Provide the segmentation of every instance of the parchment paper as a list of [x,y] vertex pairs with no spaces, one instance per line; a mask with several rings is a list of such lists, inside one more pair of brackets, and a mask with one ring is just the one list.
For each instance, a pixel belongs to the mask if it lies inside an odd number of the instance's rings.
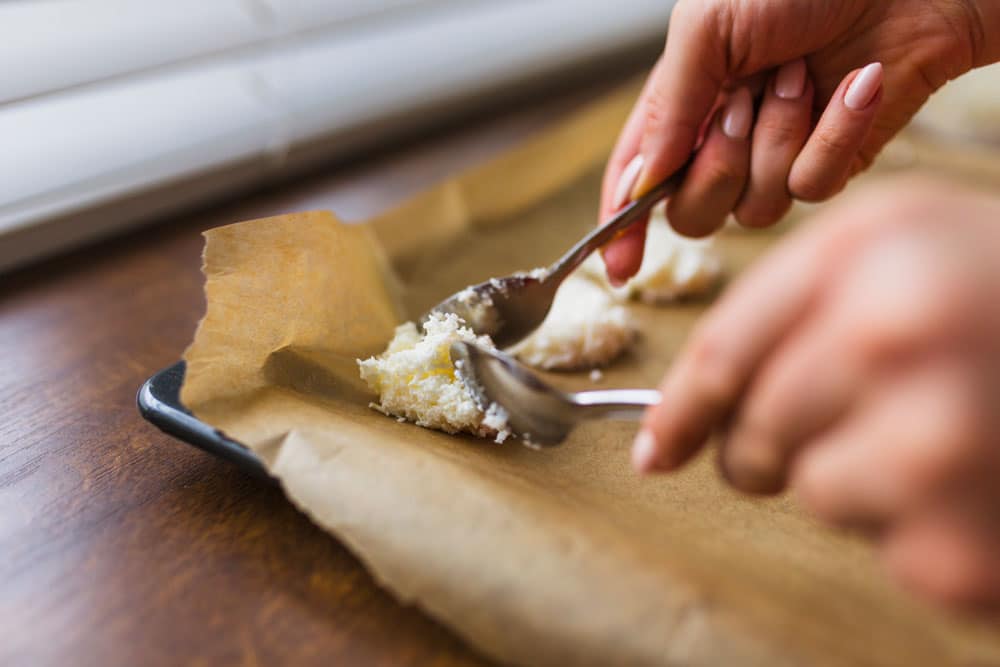
[[[949,665],[975,658],[1000,665],[1000,639],[994,632],[922,608],[885,583],[866,545],[813,524],[789,499],[755,500],[737,495],[720,484],[709,453],[683,473],[642,481],[629,470],[628,449],[635,426],[612,421],[583,427],[562,447],[544,451],[433,432],[374,413],[353,360],[381,351],[399,318],[416,315],[448,293],[488,277],[549,263],[593,223],[601,166],[635,94],[630,87],[517,150],[455,179],[362,226],[340,224],[330,213],[295,214],[224,227],[206,233],[205,267],[208,310],[188,351],[183,401],[197,416],[246,444],[262,457],[294,503],[356,552],[382,584],[402,600],[418,604],[487,654],[505,662],[536,665]],[[636,306],[644,337],[633,353],[608,371],[601,387],[653,387],[702,308],[690,305],[664,309]],[[764,249],[774,235],[729,232],[722,244],[730,268],[743,266]],[[586,373],[555,378],[563,386],[589,387]]]

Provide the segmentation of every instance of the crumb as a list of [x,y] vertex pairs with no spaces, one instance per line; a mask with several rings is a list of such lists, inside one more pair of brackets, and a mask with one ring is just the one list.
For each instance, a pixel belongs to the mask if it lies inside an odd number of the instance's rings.
[[502,442],[511,435],[506,423],[506,414],[495,404],[485,411],[478,406],[460,378],[456,376],[449,352],[451,342],[464,341],[495,349],[489,337],[475,335],[456,314],[433,313],[425,323],[423,336],[412,321],[397,327],[395,336],[381,355],[358,361],[361,377],[379,397],[379,402],[370,406],[384,414],[450,433],[465,432]]
[[508,425],[508,414],[501,406],[496,403],[492,403],[486,411],[482,422],[485,427],[492,428],[496,433],[495,442],[502,443],[512,434]]
[[600,382],[603,378],[603,373],[600,369],[592,369],[589,375],[591,382],[596,383]]
[[540,451],[545,448],[540,444],[532,441],[532,433],[526,433],[520,436],[523,445],[528,448],[536,451]]
[[543,268],[537,268],[527,272],[519,272],[513,275],[519,277],[532,278],[543,282],[548,277],[549,273],[548,268],[541,267]]

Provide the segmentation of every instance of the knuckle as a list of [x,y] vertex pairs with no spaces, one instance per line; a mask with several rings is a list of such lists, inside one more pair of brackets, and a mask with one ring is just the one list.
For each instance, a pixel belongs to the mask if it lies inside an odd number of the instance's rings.
[[862,360],[866,363],[875,366],[894,362],[900,358],[931,351],[952,339],[957,327],[963,326],[968,320],[965,304],[962,299],[948,297],[951,290],[939,283],[924,289],[918,288],[923,281],[915,277],[901,276],[897,282],[901,285],[909,285],[910,289],[876,288],[869,302],[866,325],[858,328],[853,343]]
[[863,326],[859,326],[853,335],[848,337],[846,346],[860,368],[866,369],[870,372],[890,366],[904,358],[912,356],[922,345],[913,331],[909,330],[891,315],[872,314]]
[[938,272],[930,277],[931,286],[925,291],[926,297],[921,307],[914,303],[909,304],[909,319],[912,323],[912,335],[916,341],[932,344],[950,337],[956,324],[966,322],[966,302],[957,296],[958,290],[952,289],[952,278],[944,272]]
[[708,402],[714,406],[723,403],[737,390],[738,378],[728,347],[722,336],[709,329],[697,336],[690,348],[690,361],[697,370],[694,390]]
[[857,149],[855,143],[852,139],[841,134],[831,127],[821,127],[817,129],[812,138],[814,142],[814,148],[821,157],[825,159],[838,161],[846,155],[850,155],[855,153]]
[[802,129],[788,119],[763,114],[757,121],[755,133],[766,139],[769,145],[779,147],[790,145],[799,146],[802,142]]
[[897,304],[888,312],[880,312],[876,302],[881,299],[872,299],[864,310],[867,320],[863,326],[857,326],[847,340],[847,349],[856,356],[861,367],[870,369],[882,367],[913,351],[916,347],[916,337],[912,329],[902,324],[901,315],[902,308]]
[[706,182],[715,187],[737,183],[742,183],[745,178],[745,170],[744,166],[731,160],[725,160],[721,159],[712,161],[704,166],[704,175]]
[[789,180],[789,189],[793,196],[800,201],[812,203],[822,202],[832,197],[842,190],[845,183],[826,180],[813,173],[805,176],[794,173]]
[[962,297],[963,289],[949,267],[932,266],[921,252],[910,253],[900,244],[869,244],[868,250],[853,262],[855,271],[851,279],[841,288],[840,299],[844,309],[850,308],[858,324],[851,328],[844,343],[846,348],[865,365],[877,367],[922,353],[929,353],[946,346],[954,347],[954,342],[963,336],[962,331],[976,315],[971,298]]
[[869,324],[864,332],[859,332],[847,341],[847,347],[856,360],[858,366],[864,368],[880,367],[888,359],[895,357],[898,349],[897,342],[894,337],[878,330],[873,322]]
[[953,401],[957,405],[929,420],[919,440],[909,444],[910,455],[900,461],[902,481],[913,496],[925,496],[964,477],[976,460],[982,437],[979,417],[970,409]]
[[660,86],[652,85],[647,92],[643,108],[643,114],[647,128],[659,128],[664,127],[667,119],[667,111],[669,107],[669,102],[666,98],[665,93]]
[[651,146],[672,146],[684,146],[689,150],[694,144],[700,132],[700,120],[677,113],[675,101],[671,101],[661,86],[653,84],[645,94],[642,104],[643,132],[641,142],[644,152]]
[[654,133],[658,133],[668,126],[669,120],[668,116],[670,104],[665,93],[660,86],[652,85],[645,96],[642,112],[646,134]]
[[850,156],[852,163],[858,148],[849,139],[830,129],[819,128],[810,139],[803,154],[808,161],[794,165],[789,181],[789,189],[797,199],[808,202],[819,202],[827,200],[842,191],[847,183],[851,163],[844,163]]
[[801,456],[801,460],[796,464],[792,480],[792,486],[799,501],[804,508],[825,522],[837,524],[845,521],[842,503],[836,486],[823,469],[808,453],[804,452]]

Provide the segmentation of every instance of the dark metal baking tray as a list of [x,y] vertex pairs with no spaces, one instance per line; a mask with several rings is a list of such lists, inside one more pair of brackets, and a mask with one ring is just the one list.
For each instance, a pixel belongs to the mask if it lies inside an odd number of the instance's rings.
[[185,372],[185,362],[181,361],[156,373],[143,384],[137,395],[137,405],[141,415],[164,432],[205,451],[236,464],[252,475],[273,481],[259,458],[245,446],[194,417],[180,402],[180,392]]

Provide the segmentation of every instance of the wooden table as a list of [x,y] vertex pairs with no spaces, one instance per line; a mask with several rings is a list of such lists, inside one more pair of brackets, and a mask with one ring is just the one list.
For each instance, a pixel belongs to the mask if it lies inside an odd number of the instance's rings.
[[138,417],[135,392],[147,376],[179,359],[204,308],[200,271],[201,231],[212,226],[294,210],[330,208],[346,219],[364,219],[461,168],[485,159],[608,88],[603,85],[561,94],[545,102],[466,123],[366,161],[337,168],[295,184],[267,189],[213,209],[171,219],[123,238],[90,247],[0,279],[0,543],[0,664],[23,665],[293,664],[473,665],[485,662],[455,636],[416,609],[400,605],[379,589],[352,554],[293,509],[278,489],[246,476],[233,466],[164,435]]

